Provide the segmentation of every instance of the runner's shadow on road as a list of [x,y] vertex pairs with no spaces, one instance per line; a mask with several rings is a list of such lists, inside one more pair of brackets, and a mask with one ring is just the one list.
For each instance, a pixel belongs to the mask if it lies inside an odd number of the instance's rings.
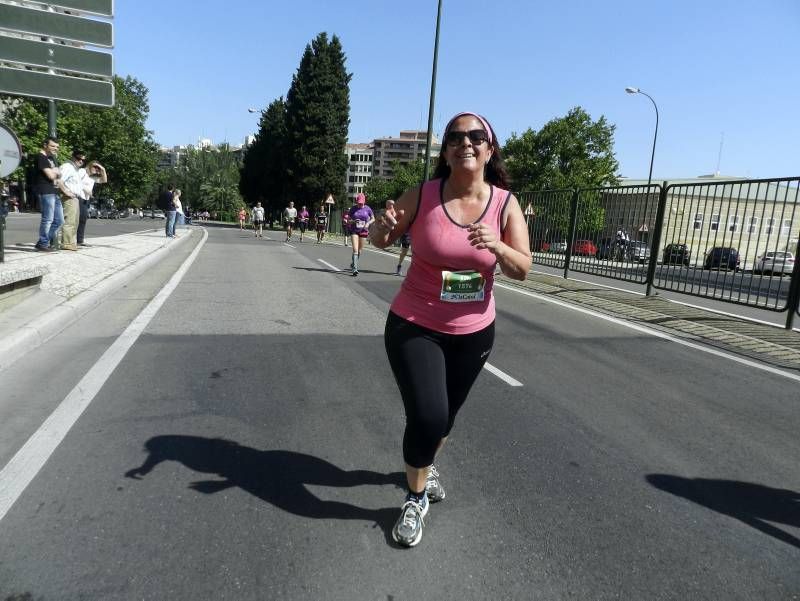
[[800,548],[800,539],[773,525],[775,523],[800,528],[800,493],[786,489],[779,489],[757,484],[738,481],[696,478],[694,479],[662,474],[651,474],[645,477],[649,483],[657,488],[734,518],[762,532],[796,548]]
[[128,478],[141,479],[163,461],[177,461],[193,471],[216,475],[221,478],[193,482],[189,487],[204,494],[211,494],[238,487],[279,508],[298,516],[316,519],[360,520],[376,523],[382,530],[391,543],[391,529],[398,514],[398,508],[369,509],[346,503],[321,499],[309,491],[307,485],[338,487],[353,487],[365,485],[394,485],[405,491],[405,477],[402,472],[382,473],[365,470],[346,471],[325,460],[303,453],[281,450],[257,450],[226,439],[176,435],[165,435],[151,438],[144,446],[150,454],[142,465],[125,473]]

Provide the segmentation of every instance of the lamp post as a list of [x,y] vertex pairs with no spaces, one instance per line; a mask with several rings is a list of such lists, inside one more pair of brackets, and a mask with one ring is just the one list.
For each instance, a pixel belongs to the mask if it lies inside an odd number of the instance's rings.
[[432,133],[435,97],[435,92],[437,72],[439,38],[442,4],[442,0],[438,0],[438,5],[434,49],[429,109],[426,147],[423,183],[428,180],[432,139]]
[[626,87],[625,90],[628,94],[641,94],[649,98],[655,108],[656,116],[655,130],[652,149],[648,181],[648,195],[649,193],[649,187],[651,183],[653,166],[654,156],[657,138],[659,117],[657,105],[651,96],[637,87]]

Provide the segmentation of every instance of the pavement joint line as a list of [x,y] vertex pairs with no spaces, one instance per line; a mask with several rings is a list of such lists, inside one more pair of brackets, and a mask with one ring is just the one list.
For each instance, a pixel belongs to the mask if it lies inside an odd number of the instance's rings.
[[23,445],[0,471],[0,523],[63,440],[158,311],[180,282],[185,274],[194,262],[208,237],[208,231],[203,229],[202,238],[171,278],[103,354],[30,438]]

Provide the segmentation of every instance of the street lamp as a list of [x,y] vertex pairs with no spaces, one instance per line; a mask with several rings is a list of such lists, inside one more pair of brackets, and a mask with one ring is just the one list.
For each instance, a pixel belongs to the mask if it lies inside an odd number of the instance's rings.
[[625,90],[628,94],[641,94],[649,98],[655,108],[656,116],[655,130],[652,150],[648,180],[648,195],[649,193],[649,187],[651,183],[654,157],[658,130],[658,125],[659,117],[657,105],[651,96],[640,89],[635,87],[626,87]]

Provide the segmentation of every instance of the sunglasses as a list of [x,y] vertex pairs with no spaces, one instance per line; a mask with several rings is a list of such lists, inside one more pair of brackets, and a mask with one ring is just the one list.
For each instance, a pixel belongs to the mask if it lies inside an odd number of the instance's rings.
[[479,145],[488,140],[488,133],[482,129],[473,129],[475,130],[463,131],[448,131],[445,137],[445,142],[447,145],[454,146],[461,144],[465,136],[467,136],[472,144]]

